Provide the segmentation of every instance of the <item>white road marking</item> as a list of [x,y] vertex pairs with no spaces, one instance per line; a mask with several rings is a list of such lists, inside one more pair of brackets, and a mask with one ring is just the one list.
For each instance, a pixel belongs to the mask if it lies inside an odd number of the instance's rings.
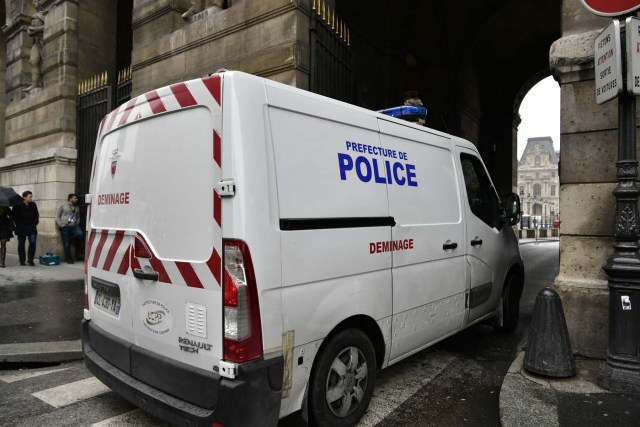
[[7,383],[11,383],[40,376],[62,371],[69,369],[70,368],[60,368],[56,369],[39,371],[31,371],[27,370],[23,371],[18,371],[17,373],[9,374],[0,374],[0,381]]
[[33,395],[48,404],[54,407],[59,408],[109,392],[111,390],[96,378],[93,377],[56,387],[34,393]]

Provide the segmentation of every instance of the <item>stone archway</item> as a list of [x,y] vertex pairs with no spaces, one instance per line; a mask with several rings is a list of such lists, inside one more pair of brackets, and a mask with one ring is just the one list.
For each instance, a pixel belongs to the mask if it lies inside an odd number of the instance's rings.
[[515,190],[517,180],[516,161],[517,127],[520,121],[516,110],[527,90],[541,79],[549,75],[549,46],[560,37],[561,0],[489,0],[481,2],[467,0],[452,4],[439,0],[394,2],[389,0],[335,0],[336,11],[350,26],[353,55],[354,103],[374,110],[401,104],[408,92],[415,92],[428,109],[427,126],[468,139],[477,145],[500,193],[505,194]]

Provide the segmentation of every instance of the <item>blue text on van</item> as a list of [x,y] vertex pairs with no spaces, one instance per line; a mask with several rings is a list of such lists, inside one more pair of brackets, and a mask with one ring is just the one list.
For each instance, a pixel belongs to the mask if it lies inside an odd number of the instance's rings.
[[346,141],[346,149],[353,152],[369,154],[383,158],[369,158],[361,155],[354,158],[352,154],[348,153],[338,153],[338,160],[341,180],[346,180],[349,175],[355,174],[362,182],[372,182],[383,184],[396,184],[400,186],[406,186],[417,187],[418,183],[416,180],[415,165],[392,159],[408,160],[407,153],[375,146],[348,141]]

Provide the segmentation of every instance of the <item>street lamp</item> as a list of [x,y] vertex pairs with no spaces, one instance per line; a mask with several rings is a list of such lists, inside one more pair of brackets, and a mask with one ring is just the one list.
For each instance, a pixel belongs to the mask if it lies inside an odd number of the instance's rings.
[[[598,376],[598,384],[609,390],[640,393],[640,317],[637,313],[640,307],[640,261],[638,241],[640,237],[640,224],[637,205],[640,192],[636,183],[638,172],[638,162],[636,156],[636,97],[627,91],[626,69],[623,64],[623,89],[618,98],[618,159],[616,163],[618,184],[613,193],[616,199],[616,209],[614,227],[614,252],[603,267],[608,276],[609,292],[609,339],[606,363],[602,366]],[[624,27],[621,36],[621,52],[625,52],[626,42]]]

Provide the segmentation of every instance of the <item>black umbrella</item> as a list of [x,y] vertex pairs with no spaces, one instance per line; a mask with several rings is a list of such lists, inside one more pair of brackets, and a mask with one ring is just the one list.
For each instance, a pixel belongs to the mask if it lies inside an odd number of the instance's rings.
[[18,203],[24,199],[18,194],[10,187],[0,187],[0,206],[12,206],[17,203]]

